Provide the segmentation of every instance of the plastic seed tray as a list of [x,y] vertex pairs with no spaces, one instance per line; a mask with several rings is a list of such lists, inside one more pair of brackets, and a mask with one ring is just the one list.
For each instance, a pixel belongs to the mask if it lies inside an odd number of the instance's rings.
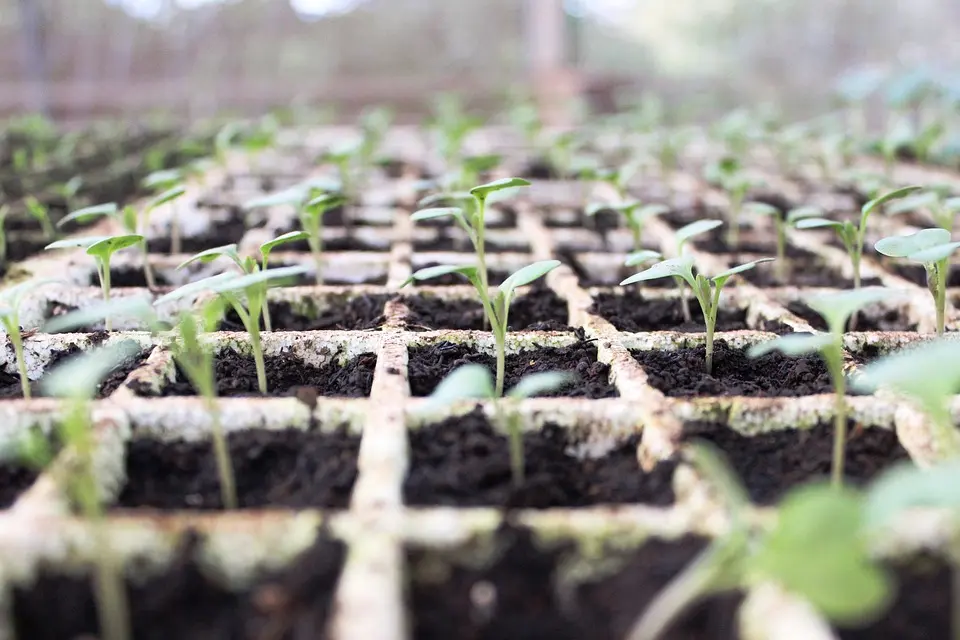
[[[160,623],[171,637],[409,638],[509,636],[525,624],[556,637],[621,638],[658,590],[727,524],[712,487],[675,456],[682,442],[701,437],[723,448],[758,504],[772,504],[792,485],[828,474],[834,402],[825,370],[816,358],[744,362],[743,349],[778,334],[821,329],[802,304],[805,294],[847,286],[848,260],[826,234],[791,232],[793,272],[786,284],[773,286],[763,268],[728,285],[717,338],[716,377],[701,374],[703,334],[700,324],[683,324],[678,291],[670,282],[619,288],[630,235],[618,224],[599,231],[579,213],[589,190],[577,183],[541,182],[490,214],[491,281],[535,260],[559,257],[565,264],[519,295],[509,338],[508,381],[527,371],[558,368],[577,372],[578,383],[554,396],[508,404],[503,410],[521,416],[527,451],[527,483],[511,488],[506,440],[494,407],[486,401],[430,410],[423,397],[459,363],[492,361],[493,345],[469,286],[426,282],[398,289],[414,269],[430,264],[472,261],[456,229],[411,223],[418,174],[432,167],[424,143],[401,129],[391,141],[408,163],[400,178],[373,176],[350,229],[328,220],[322,285],[308,277],[269,295],[275,331],[262,335],[272,396],[256,396],[247,335],[226,329],[206,336],[217,348],[221,415],[238,478],[241,509],[222,511],[209,443],[210,415],[179,374],[165,343],[129,319],[115,318],[113,331],[29,335],[25,342],[30,379],[37,380],[63,356],[106,342],[133,339],[141,353],[115,373],[93,410],[98,480],[109,503],[107,541],[125,568],[136,635]],[[0,400],[0,499],[0,638],[28,638],[46,616],[93,634],[90,591],[77,606],[96,546],[92,528],[76,515],[56,478],[72,456],[65,448],[43,474],[21,467],[14,453],[27,430],[54,431],[61,409],[55,398],[16,399],[13,348],[0,350],[7,399]],[[279,207],[253,216],[246,231],[239,204],[317,173],[301,159],[344,132],[334,129],[295,137],[302,145],[251,160],[242,157],[190,184],[186,197],[152,216],[157,238],[177,214],[187,245],[203,248],[236,241],[248,253],[269,237],[295,228],[293,212]],[[710,599],[683,619],[688,637],[831,638],[835,632],[806,604],[772,585],[759,585],[745,594]],[[847,455],[849,481],[864,482],[899,458],[930,462],[937,456],[922,416],[894,397],[849,395],[851,434]],[[863,276],[901,294],[862,313],[862,329],[845,336],[846,365],[853,374],[865,361],[930,335],[934,308],[924,287],[870,253],[864,261]],[[23,308],[22,325],[33,330],[50,317],[100,300],[92,262],[81,251],[38,256],[23,263],[19,277],[39,282]],[[137,253],[126,252],[114,259],[114,295],[156,298],[163,290],[229,267],[218,262],[182,272],[174,269],[187,255],[152,254],[161,290],[144,288]],[[673,214],[649,223],[644,240],[669,252],[682,216],[723,211],[724,197],[693,179],[692,171],[677,176],[672,189]],[[696,265],[707,274],[773,251],[770,228],[745,229],[742,253],[715,251],[720,234],[693,243]],[[887,539],[879,553],[899,556],[943,539],[949,524],[934,514]],[[780,179],[776,187],[788,197],[821,201],[840,212],[856,209],[849,199]],[[239,636],[212,626],[208,636],[175,635],[206,619],[245,621]],[[274,251],[272,264],[314,264],[306,249]],[[878,234],[905,227],[909,219],[878,219]],[[634,186],[638,194],[667,197],[652,179]],[[957,312],[950,308],[947,327],[956,329]],[[89,233],[116,231],[105,221]],[[159,307],[162,318],[180,309]],[[488,132],[491,147],[503,136]]]

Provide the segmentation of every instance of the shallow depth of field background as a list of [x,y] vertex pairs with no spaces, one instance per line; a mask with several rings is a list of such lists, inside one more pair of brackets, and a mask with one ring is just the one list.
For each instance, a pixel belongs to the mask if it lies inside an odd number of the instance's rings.
[[[829,109],[830,91],[838,75],[867,68],[890,73],[919,67],[936,73],[960,75],[960,3],[956,0],[0,0],[0,117],[39,110],[64,120],[173,111],[193,118],[223,113],[258,113],[277,106],[335,104],[344,120],[358,104],[386,101],[396,104],[402,116],[420,113],[440,89],[462,92],[476,105],[495,104],[512,87],[526,83],[532,71],[590,97],[596,107],[607,110],[632,93],[655,90],[682,116],[710,116],[736,106],[775,101],[789,114],[800,117]],[[563,22],[563,48],[538,59],[534,20],[555,25],[558,14]]]

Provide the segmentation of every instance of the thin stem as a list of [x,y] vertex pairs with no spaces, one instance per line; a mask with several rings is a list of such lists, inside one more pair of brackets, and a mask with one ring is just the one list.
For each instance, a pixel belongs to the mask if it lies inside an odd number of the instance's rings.
[[267,395],[268,389],[264,358],[258,325],[259,317],[250,317],[251,321],[247,328],[251,338],[251,344],[257,375],[259,392]]
[[[110,295],[111,277],[109,263],[97,257],[97,268],[105,303],[110,302]],[[105,328],[108,332],[112,330],[112,321],[109,315],[105,319]]]
[[478,260],[478,267],[480,274],[480,280],[485,293],[489,288],[487,267],[485,257],[485,198],[475,197],[478,209],[476,218],[478,223],[475,233],[474,242]]
[[943,336],[945,327],[945,298],[947,274],[949,268],[947,259],[937,263],[934,267],[934,290],[933,292],[936,310],[936,330],[938,336]]
[[787,275],[786,248],[786,243],[785,222],[781,217],[779,213],[776,213],[774,222],[776,229],[777,253],[777,257],[775,265],[775,271],[776,279],[781,283],[785,282]]
[[834,487],[842,487],[844,474],[847,421],[847,407],[845,398],[846,382],[842,368],[842,335],[837,335],[834,344],[823,354],[835,388],[834,419],[834,436],[831,481]]
[[685,324],[686,323],[692,323],[692,314],[690,309],[689,300],[684,280],[679,277],[674,277],[678,289],[680,293],[681,308]]
[[628,215],[627,220],[628,226],[631,232],[634,250],[638,251],[642,249],[642,238],[643,226],[639,221],[635,220],[632,216]]
[[27,399],[31,398],[32,393],[25,360],[23,347],[22,336],[19,329],[18,319],[14,316],[6,327],[9,338],[14,348],[21,385],[23,397]]
[[493,331],[495,340],[496,358],[496,382],[495,393],[498,398],[502,397],[505,380],[505,349],[506,327],[494,326]]
[[141,243],[141,247],[143,254],[143,269],[147,287],[152,290],[156,288],[155,278],[149,258],[149,251],[146,238]]
[[225,510],[235,510],[238,506],[237,494],[233,469],[226,437],[223,430],[219,408],[216,402],[212,384],[210,386],[209,393],[205,394],[205,403],[211,418],[211,432],[221,492],[221,498]]

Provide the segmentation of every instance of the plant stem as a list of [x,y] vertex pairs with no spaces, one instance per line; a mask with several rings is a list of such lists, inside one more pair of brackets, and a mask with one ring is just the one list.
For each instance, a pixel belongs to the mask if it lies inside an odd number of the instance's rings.
[[776,228],[777,256],[775,265],[775,276],[778,282],[782,283],[786,281],[787,273],[786,248],[786,243],[785,222],[777,212],[774,223]]
[[21,385],[24,400],[31,398],[32,393],[25,360],[24,355],[22,337],[19,328],[18,320],[14,316],[6,328],[8,333],[8,336],[14,348]]
[[257,317],[252,319],[252,325],[248,329],[251,339],[251,345],[255,362],[258,381],[258,386],[260,393],[267,394],[268,389],[264,358],[260,337],[259,327],[254,325],[254,323],[258,324],[259,318]]
[[692,323],[692,315],[690,309],[689,301],[685,284],[683,279],[679,277],[674,277],[680,296],[681,307],[685,324],[686,323]]
[[844,474],[845,454],[847,423],[847,407],[845,399],[846,383],[842,367],[842,335],[835,336],[835,343],[828,348],[823,355],[830,373],[835,391],[834,414],[834,432],[833,455],[831,475],[831,481],[834,487],[842,487]]
[[[105,303],[110,302],[110,268],[108,263],[97,257],[97,268]],[[108,332],[112,330],[112,321],[109,315],[104,320],[105,324],[105,328]]]
[[632,218],[632,216],[627,216],[627,222],[632,236],[633,246],[635,251],[638,251],[642,249],[642,236],[643,228],[642,224]]
[[936,331],[938,336],[943,336],[945,327],[945,297],[947,274],[949,267],[948,260],[944,260],[935,264],[934,269],[934,275],[933,292],[936,310]]
[[308,241],[315,264],[315,276],[316,284],[320,286],[323,282],[322,273],[323,268],[322,261],[322,236],[323,228],[318,215],[316,224],[308,239]]
[[223,430],[219,408],[216,403],[211,384],[210,393],[205,394],[205,403],[211,418],[211,431],[221,491],[221,498],[225,510],[235,510],[238,505],[238,501],[232,465],[227,440]]
[[152,290],[156,287],[154,274],[149,259],[149,251],[146,238],[141,243],[143,254],[143,266],[146,283],[148,288]]

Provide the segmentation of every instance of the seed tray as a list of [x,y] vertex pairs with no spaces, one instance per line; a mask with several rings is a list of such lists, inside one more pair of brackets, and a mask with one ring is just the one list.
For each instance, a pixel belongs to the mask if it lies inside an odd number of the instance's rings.
[[[266,357],[290,357],[304,365],[339,366],[366,353],[375,357],[369,391],[351,399],[293,390],[288,397],[223,397],[217,400],[225,430],[233,437],[256,433],[348,434],[360,443],[344,464],[356,466],[346,505],[292,509],[258,506],[233,512],[125,507],[110,509],[105,528],[110,544],[135,584],[169,571],[190,535],[200,536],[192,559],[221,590],[262,597],[265,574],[294,566],[319,537],[342,542],[346,553],[329,594],[331,616],[322,622],[328,638],[415,638],[432,615],[429,585],[457,570],[480,571],[467,595],[469,610],[484,620],[510,615],[509,585],[485,570],[509,560],[528,529],[538,550],[562,549],[555,560],[558,593],[630,574],[629,557],[649,544],[717,536],[728,527],[713,487],[674,455],[690,436],[752,439],[782,435],[800,440],[833,417],[833,398],[828,392],[795,397],[669,396],[654,387],[636,352],[688,350],[704,343],[699,331],[620,331],[593,306],[599,295],[627,296],[619,286],[582,287],[569,263],[548,274],[545,284],[567,307],[564,322],[578,331],[513,331],[507,338],[509,354],[578,347],[584,368],[602,370],[615,393],[599,399],[562,397],[521,400],[502,410],[518,416],[526,436],[550,433],[564,465],[604,472],[604,464],[590,463],[625,448],[636,466],[625,475],[648,478],[670,463],[670,501],[626,500],[547,508],[412,504],[404,490],[418,453],[411,450],[413,435],[447,419],[485,421],[494,434],[502,434],[497,409],[488,402],[463,403],[439,410],[411,392],[411,355],[416,349],[442,346],[484,354],[493,353],[488,331],[410,328],[409,297],[421,296],[453,301],[470,298],[470,287],[423,285],[397,291],[413,270],[429,262],[472,261],[466,252],[413,252],[412,244],[431,230],[412,224],[410,181],[381,178],[375,186],[380,204],[361,203],[356,211],[391,225],[355,228],[383,242],[383,251],[330,253],[323,276],[364,282],[373,273],[381,282],[371,285],[300,284],[270,291],[271,304],[285,303],[309,318],[370,298],[377,313],[366,330],[278,331],[262,335]],[[158,440],[159,450],[208,441],[211,423],[201,398],[156,396],[177,378],[164,335],[154,337],[119,319],[112,333],[33,334],[25,340],[29,377],[39,380],[57,353],[132,338],[148,356],[110,395],[94,403],[98,480],[111,505],[124,493],[132,444]],[[0,513],[0,639],[14,637],[18,596],[38,574],[82,574],[93,556],[95,531],[75,515],[53,477],[72,455],[67,448]],[[580,185],[541,183],[511,204],[516,225],[497,232],[511,246],[529,249],[490,254],[491,271],[510,271],[534,259],[565,258],[559,248],[574,248],[585,274],[598,280],[619,265],[627,237],[621,228],[610,232],[616,247],[608,253],[589,230],[549,227],[551,210],[580,207]],[[734,623],[743,638],[831,638],[831,628],[806,604],[770,584],[758,585],[727,609],[740,612]],[[784,332],[816,330],[787,307],[809,291],[790,286],[759,288],[741,279],[723,293],[729,307],[744,313],[745,328],[716,334],[731,349],[742,348]],[[886,455],[895,449],[923,464],[937,459],[926,424],[912,407],[886,394],[846,398],[859,433],[879,434]],[[36,257],[20,265],[17,278],[68,277],[67,283],[38,287],[24,306],[23,324],[30,329],[50,315],[51,305],[84,306],[99,299],[84,255],[61,253]],[[159,209],[153,219],[158,230],[174,215],[197,222],[219,215],[221,210],[199,205],[215,196],[237,204],[258,191],[236,176],[258,175],[244,157],[190,185],[178,208]],[[53,430],[61,410],[56,399],[0,400],[0,451],[12,457],[19,437],[30,429]],[[956,526],[940,514],[928,513],[896,528],[876,552],[890,558],[944,544]],[[933,315],[927,291],[867,258],[863,273],[904,292],[891,307],[925,333]],[[845,336],[846,365],[852,372],[879,353],[924,339],[923,333],[864,331]],[[815,234],[790,233],[790,241],[845,275],[844,256]],[[223,330],[206,336],[222,352],[246,353],[246,336]],[[154,256],[159,274],[198,279],[213,271],[174,272],[183,256]],[[666,249],[674,243],[671,225],[657,219],[648,225],[647,240]],[[706,271],[725,268],[729,257],[694,248],[697,266]],[[678,294],[671,287],[636,287],[642,300],[676,301]],[[308,252],[276,252],[274,263],[313,262]],[[239,241],[243,251],[254,251],[264,229],[253,228]],[[682,175],[676,184],[699,188],[723,206],[722,196]],[[290,211],[270,211],[267,228],[290,222]],[[159,293],[131,286],[115,293],[153,299]],[[344,135],[335,130],[309,135],[307,146]],[[15,372],[12,349],[0,350],[0,368]],[[117,269],[137,266],[136,255],[116,259]],[[84,232],[111,233],[113,222],[106,221]],[[199,222],[182,228],[186,236],[205,231]],[[819,476],[827,469],[818,458],[808,475]],[[646,603],[638,598],[625,615],[635,615]],[[690,190],[678,190],[677,202],[693,200]],[[957,310],[949,309],[949,328],[956,328]],[[886,460],[862,469],[864,479]],[[564,600],[550,599],[557,616]],[[502,593],[504,610],[491,604]],[[884,314],[883,305],[863,316]]]

